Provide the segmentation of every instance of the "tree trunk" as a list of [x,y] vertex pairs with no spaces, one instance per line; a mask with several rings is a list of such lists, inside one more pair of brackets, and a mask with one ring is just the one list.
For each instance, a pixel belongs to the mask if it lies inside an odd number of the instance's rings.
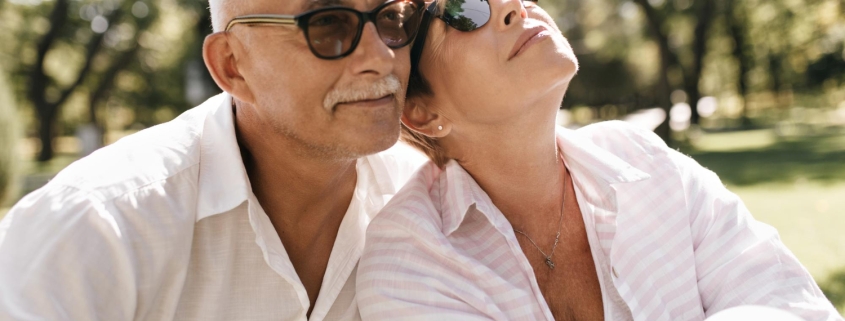
[[655,133],[665,141],[668,145],[672,145],[671,134],[671,129],[669,125],[670,119],[670,110],[672,105],[670,97],[671,93],[671,87],[668,76],[670,66],[669,65],[668,58],[661,54],[661,70],[656,92],[657,96],[657,100],[660,106],[665,112],[665,120],[655,129]]
[[701,76],[703,68],[703,60],[707,50],[707,33],[709,29],[714,15],[715,7],[715,0],[703,0],[697,14],[697,21],[694,33],[693,54],[693,65],[689,73],[685,78],[685,85],[691,111],[691,115],[690,124],[700,124],[700,115],[697,109],[697,104],[701,97],[700,88],[699,90]]
[[655,129],[655,133],[664,140],[667,144],[671,144],[671,131],[669,126],[671,103],[670,97],[671,93],[671,85],[668,78],[669,70],[674,60],[674,56],[669,46],[668,37],[662,32],[662,22],[657,13],[647,0],[634,0],[645,12],[649,26],[650,31],[659,47],[661,69],[659,82],[656,87],[657,100],[661,108],[665,111],[666,117],[664,121]]
[[750,71],[754,59],[745,53],[749,51],[746,39],[746,25],[747,21],[744,14],[740,13],[736,7],[740,4],[737,2],[732,2],[728,4],[726,17],[729,22],[729,31],[735,45],[732,54],[738,64],[738,71],[737,78],[738,92],[743,107],[741,116],[742,126],[747,127],[751,126],[751,122],[748,113],[747,97],[748,93],[748,87],[747,75]]
[[[73,83],[68,87],[60,91],[59,98],[55,101],[47,101],[46,96],[47,88],[56,83],[44,72],[44,67],[46,56],[50,49],[58,38],[59,34],[66,26],[69,8],[69,0],[57,0],[50,15],[50,30],[38,41],[36,62],[29,73],[29,82],[28,95],[36,111],[39,121],[39,137],[42,147],[38,157],[39,162],[49,161],[54,155],[54,150],[52,144],[53,136],[55,132],[55,123],[59,109],[79,85],[83,83],[90,71],[93,64],[94,57],[100,49],[104,39],[105,32],[96,36],[88,43],[85,63]],[[123,10],[115,10],[107,18],[111,26],[118,18]]]
[[44,71],[44,64],[47,53],[58,36],[59,31],[63,28],[68,16],[69,0],[57,0],[50,15],[50,28],[46,34],[42,37],[37,46],[37,57],[36,62],[31,71],[29,77],[29,83],[28,94],[29,98],[32,103],[39,121],[39,137],[41,149],[37,158],[38,162],[44,162],[52,159],[54,152],[52,143],[53,133],[53,121],[50,116],[52,113],[52,104],[46,101],[45,94],[50,82]]
[[771,53],[769,56],[769,71],[771,76],[772,82],[772,91],[774,94],[776,107],[783,108],[785,105],[782,100],[781,95],[784,85],[781,77],[782,71],[782,55],[777,53]]
[[41,106],[37,106],[39,118],[39,138],[41,146],[41,149],[37,158],[37,161],[44,162],[51,160],[54,156],[53,137],[54,139],[54,124],[56,116],[55,108],[49,104],[43,103],[42,101]]

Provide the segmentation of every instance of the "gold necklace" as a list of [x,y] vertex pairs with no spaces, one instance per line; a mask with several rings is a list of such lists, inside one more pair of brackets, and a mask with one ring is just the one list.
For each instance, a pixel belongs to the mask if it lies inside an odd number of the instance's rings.
[[562,221],[565,204],[566,173],[566,168],[564,168],[564,173],[562,193],[562,202],[559,221],[558,228],[552,250],[548,255],[524,232],[520,230],[514,229],[514,232],[518,233],[522,235],[528,239],[543,256],[545,258],[544,262],[552,271],[555,267],[552,257],[556,248],[558,244],[562,225]]

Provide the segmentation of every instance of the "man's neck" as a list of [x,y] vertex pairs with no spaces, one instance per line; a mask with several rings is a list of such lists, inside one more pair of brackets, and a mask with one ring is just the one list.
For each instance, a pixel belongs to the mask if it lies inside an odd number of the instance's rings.
[[260,120],[248,107],[237,110],[235,119],[237,136],[252,190],[274,227],[294,268],[307,292],[310,302],[310,309],[305,313],[309,316],[316,302],[340,226],[351,202],[357,181],[356,159],[328,159],[324,153],[309,153],[307,147],[300,144],[295,140],[278,133]]
[[[357,178],[355,158],[331,158],[320,152],[309,153],[308,148],[297,141],[274,131],[263,124],[246,107],[236,114],[236,128],[244,162],[253,192],[269,216],[274,219],[278,219],[290,224],[306,224],[310,221],[321,221],[325,219],[322,215],[313,215],[314,210],[335,208],[339,205],[345,210],[348,206]],[[326,215],[331,211],[320,211]]]

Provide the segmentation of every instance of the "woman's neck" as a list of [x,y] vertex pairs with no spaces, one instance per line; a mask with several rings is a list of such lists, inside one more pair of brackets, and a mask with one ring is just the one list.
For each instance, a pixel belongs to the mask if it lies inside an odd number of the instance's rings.
[[554,118],[556,107],[549,111],[536,108],[526,108],[526,113],[503,124],[485,125],[461,131],[453,129],[455,136],[441,141],[447,151],[476,181],[511,222],[515,224],[523,220],[523,216],[540,212],[557,213],[560,209],[560,197],[563,186],[562,177],[563,165],[558,153],[555,133],[556,125]]

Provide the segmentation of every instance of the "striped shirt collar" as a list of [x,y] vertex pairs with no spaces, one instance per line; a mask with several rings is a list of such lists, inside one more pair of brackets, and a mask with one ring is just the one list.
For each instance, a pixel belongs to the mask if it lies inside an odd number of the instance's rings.
[[[581,181],[580,177],[592,177],[591,181],[599,185],[592,188],[611,192],[613,184],[629,183],[649,179],[650,175],[624,161],[615,155],[601,148],[575,131],[560,127],[556,132],[557,143],[562,152],[565,161],[576,181]],[[448,236],[460,227],[468,213],[473,207],[484,214],[496,228],[505,235],[511,224],[505,220],[494,219],[499,212],[488,195],[476,182],[455,160],[451,160],[445,166],[443,174],[438,177],[437,186],[439,193],[443,221],[442,232]],[[615,204],[606,204],[615,209]]]

